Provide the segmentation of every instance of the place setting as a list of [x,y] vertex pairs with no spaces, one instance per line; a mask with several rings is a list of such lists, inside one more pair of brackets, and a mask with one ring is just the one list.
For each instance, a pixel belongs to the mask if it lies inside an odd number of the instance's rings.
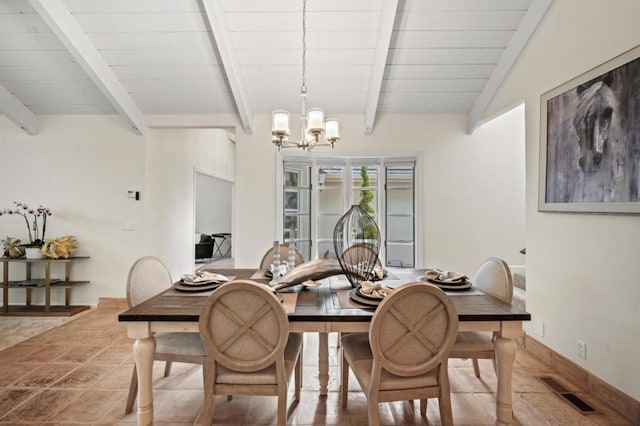
[[391,294],[394,290],[391,288],[383,285],[379,282],[363,281],[360,285],[354,288],[349,291],[349,297],[351,300],[368,307],[376,307],[383,301],[385,297]]
[[218,287],[227,282],[232,280],[232,278],[217,273],[206,271],[198,271],[193,274],[187,274],[183,275],[180,281],[174,284],[174,289],[183,292],[203,292],[217,289]]
[[437,269],[427,269],[424,276],[421,277],[421,281],[432,283],[441,289],[448,292],[453,291],[466,291],[472,289],[472,283],[465,274]]

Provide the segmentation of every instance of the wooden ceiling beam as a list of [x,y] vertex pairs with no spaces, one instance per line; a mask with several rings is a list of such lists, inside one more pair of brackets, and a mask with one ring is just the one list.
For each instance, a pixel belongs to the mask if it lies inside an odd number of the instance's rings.
[[475,129],[487,118],[484,116],[495,96],[502,86],[512,67],[515,63],[540,24],[546,15],[554,0],[532,0],[531,5],[505,49],[492,73],[479,96],[470,110],[468,120],[468,133],[472,134]]
[[0,85],[0,111],[5,115],[19,127],[30,135],[37,135],[37,120],[35,115],[7,89],[4,86]]
[[398,0],[385,0],[382,4],[382,8],[380,12],[380,21],[378,27],[377,43],[374,55],[374,61],[372,65],[366,103],[364,126],[365,134],[371,134],[373,130],[383,78],[395,20],[398,7]]
[[143,134],[145,126],[142,112],[118,79],[79,24],[61,0],[27,0],[45,22],[91,79],[119,113],[129,124],[132,130],[137,134]]
[[253,113],[247,93],[246,88],[241,79],[240,65],[233,47],[231,35],[225,18],[225,11],[221,2],[216,0],[201,0],[214,40],[216,46],[225,71],[244,131],[247,134],[252,134],[252,129]]

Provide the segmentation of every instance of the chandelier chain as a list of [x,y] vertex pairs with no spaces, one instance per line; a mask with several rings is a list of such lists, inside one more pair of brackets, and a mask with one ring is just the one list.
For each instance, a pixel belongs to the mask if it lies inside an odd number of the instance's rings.
[[307,90],[306,85],[306,0],[303,0],[302,21],[302,81],[301,92],[305,94]]

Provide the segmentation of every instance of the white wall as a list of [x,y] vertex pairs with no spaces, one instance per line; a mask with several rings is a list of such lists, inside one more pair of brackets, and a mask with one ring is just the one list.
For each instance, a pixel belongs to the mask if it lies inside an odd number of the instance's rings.
[[[72,265],[72,278],[92,281],[87,285],[75,288],[72,292],[72,303],[96,304],[99,297],[124,297],[128,269],[135,259],[143,254],[144,214],[144,138],[135,135],[115,116],[38,116],[39,134],[31,137],[0,115],[0,167],[3,177],[0,187],[0,208],[12,207],[12,201],[21,201],[33,205],[43,204],[53,209],[53,215],[48,218],[46,237],[53,238],[69,234],[77,237],[79,244],[77,255],[91,256],[91,259]],[[10,235],[28,241],[27,230],[22,217],[2,216],[0,220],[0,236]],[[23,302],[25,290],[10,290],[9,300],[13,303]],[[15,280],[24,278],[24,265],[12,264],[10,269]],[[142,201],[125,198],[126,190],[141,190]],[[51,299],[56,303],[64,302],[64,290],[53,290]],[[42,303],[44,291],[33,291],[34,303]],[[53,273],[64,278],[64,267]],[[134,231],[124,231],[129,224]]]
[[[195,170],[233,182],[235,172],[234,146],[224,131],[207,129],[147,129],[146,136],[135,136],[124,124],[119,116],[42,116],[38,117],[39,133],[35,136],[28,136],[4,117],[0,117],[0,169],[6,175],[0,188],[0,208],[12,207],[12,201],[21,201],[33,205],[44,204],[55,212],[48,220],[47,239],[68,234],[76,236],[79,242],[78,255],[91,256],[88,260],[73,265],[72,278],[92,281],[87,285],[72,290],[72,303],[96,305],[100,297],[124,297],[128,272],[135,259],[144,255],[155,255],[164,260],[174,277],[193,270],[195,219]],[[27,229],[21,217],[1,216],[0,221],[0,236],[10,235],[27,240]],[[17,304],[24,301],[24,290],[16,289],[10,292],[10,301]],[[23,265],[11,265],[12,280],[24,277]],[[52,299],[55,304],[64,302],[64,292],[54,290]],[[126,190],[140,191],[140,202],[125,197]],[[34,291],[34,303],[43,303],[43,292]]]
[[[537,320],[544,321],[545,337],[534,335],[532,327],[528,325],[529,333],[550,347],[636,399],[640,399],[640,344],[640,287],[638,283],[638,254],[640,250],[640,216],[550,213],[537,212],[540,95],[640,44],[640,27],[637,21],[640,14],[640,3],[636,0],[618,0],[611,2],[588,0],[564,0],[556,2],[545,22],[512,71],[489,112],[489,116],[516,102],[525,101],[526,107],[527,271],[527,308]],[[576,338],[587,342],[587,361],[577,357]]]
[[[423,173],[417,187],[423,194],[424,206],[420,206],[423,241],[425,251],[420,263],[432,267],[439,267],[473,274],[478,265],[488,256],[499,256],[514,264],[522,264],[523,258],[518,251],[524,247],[524,147],[523,108],[518,108],[480,128],[472,136],[466,133],[466,115],[383,115],[378,119],[373,135],[364,136],[362,116],[341,114],[341,139],[336,154],[419,152],[423,166]],[[276,150],[270,141],[270,115],[257,115],[254,121],[253,135],[237,134],[236,222],[234,232],[234,250],[237,267],[251,267],[257,265],[264,252],[276,237],[275,196]]]
[[195,227],[196,233],[205,233],[209,234],[226,232],[229,233],[232,231],[232,216],[233,184],[228,181],[198,172],[196,174],[196,222]]
[[195,170],[230,181],[235,180],[235,145],[226,136],[226,132],[214,129],[163,129],[156,128],[147,130],[146,164],[147,202],[145,250],[147,254],[155,255],[164,260],[174,278],[193,271],[195,222]]

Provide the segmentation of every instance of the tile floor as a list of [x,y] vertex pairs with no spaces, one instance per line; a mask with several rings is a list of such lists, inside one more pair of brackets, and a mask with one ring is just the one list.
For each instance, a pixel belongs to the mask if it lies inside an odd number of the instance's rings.
[[[118,310],[101,308],[92,310],[78,318],[0,351],[0,424],[21,425],[117,425],[136,424],[136,414],[124,415],[124,407],[133,363],[131,342],[126,336],[125,326],[117,322]],[[542,374],[553,374],[540,361],[525,350],[518,351],[513,381],[515,425],[629,425],[623,418],[587,395],[582,396],[600,410],[599,414],[583,415],[557,397],[534,376]],[[335,335],[331,339],[329,396],[320,398],[317,389],[317,335],[305,335],[304,372],[303,390],[300,403],[290,409],[289,425],[365,425],[367,416],[366,401],[354,378],[350,379],[349,406],[344,410],[339,405],[339,351],[335,345]],[[175,363],[171,376],[163,379],[163,363],[156,363],[154,370],[155,425],[189,425],[197,423],[202,409],[202,390],[201,367]],[[482,380],[474,377],[470,361],[452,360],[450,364],[454,421],[456,425],[490,426],[495,423],[495,377],[490,361],[481,361]],[[218,396],[215,401],[216,425],[275,424],[276,405],[274,397],[235,397],[230,401]],[[436,400],[430,400],[426,420],[419,416],[419,406],[406,402],[381,404],[381,425],[440,424]],[[578,392],[570,383],[563,383]]]

